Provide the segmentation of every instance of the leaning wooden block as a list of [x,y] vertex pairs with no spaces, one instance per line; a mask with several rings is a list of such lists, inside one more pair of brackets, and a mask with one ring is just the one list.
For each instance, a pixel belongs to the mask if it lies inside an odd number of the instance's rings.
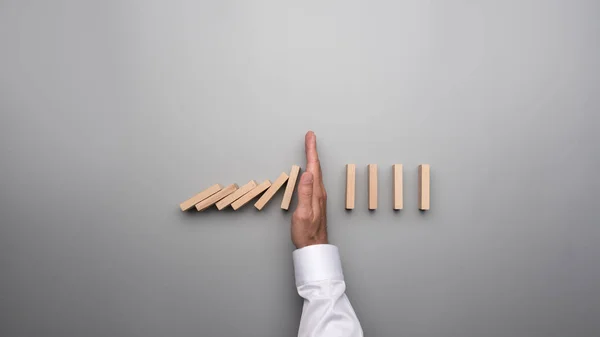
[[289,175],[289,179],[286,187],[281,205],[281,209],[288,210],[291,202],[296,183],[299,173],[300,167],[296,165],[293,165],[291,171]]
[[218,192],[197,204],[196,203],[196,207],[197,211],[201,211],[211,206],[220,200],[236,191],[238,189],[238,185],[236,184],[232,184],[227,186]]
[[393,164],[393,194],[394,198],[393,203],[394,204],[393,209],[395,210],[399,210],[403,209],[403,164]]
[[346,195],[345,202],[346,202],[345,209],[354,209],[355,203],[355,181],[356,171],[355,164],[346,164]]
[[419,187],[418,191],[419,209],[422,210],[430,210],[430,164],[423,164],[419,166],[419,184],[418,182]]
[[199,193],[187,200],[180,204],[180,207],[182,211],[186,211],[193,207],[198,203],[203,200],[216,193],[222,189],[222,185],[216,184],[212,186]]
[[249,192],[245,194],[237,200],[232,203],[231,205],[234,210],[238,209],[260,194],[266,190],[271,186],[271,182],[268,180],[266,180]]
[[283,185],[288,179],[290,177],[285,173],[281,173],[281,174],[273,183],[269,188],[254,205],[258,210],[262,210],[262,209],[271,199],[275,194]]
[[371,211],[377,209],[378,201],[378,169],[377,164],[369,164],[368,167],[368,207]]
[[243,195],[247,193],[257,186],[257,184],[253,179],[246,184],[234,192],[215,204],[219,211],[228,206],[236,200],[243,196]]

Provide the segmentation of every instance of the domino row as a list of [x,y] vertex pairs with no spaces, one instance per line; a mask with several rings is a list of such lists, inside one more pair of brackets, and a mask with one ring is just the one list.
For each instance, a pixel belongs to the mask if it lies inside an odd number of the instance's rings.
[[272,183],[268,179],[259,184],[252,180],[240,187],[236,184],[232,184],[224,187],[218,184],[216,184],[197,194],[180,204],[180,209],[184,212],[195,207],[197,211],[202,211],[215,204],[218,210],[222,210],[230,205],[235,211],[243,206],[262,193],[265,192],[254,205],[258,210],[262,210],[266,204],[270,201],[278,190],[287,182],[287,185],[283,197],[281,208],[285,210],[289,209],[290,204],[300,169],[298,165],[293,165],[289,175],[284,172]]
[[[430,210],[430,164],[423,164],[418,166],[418,202],[420,210]],[[393,184],[393,210],[399,210],[403,209],[403,164],[392,164]],[[378,168],[377,164],[368,164],[368,209],[375,210],[378,206]],[[350,210],[355,208],[356,174],[356,168],[355,164],[346,164],[346,189],[345,208]]]

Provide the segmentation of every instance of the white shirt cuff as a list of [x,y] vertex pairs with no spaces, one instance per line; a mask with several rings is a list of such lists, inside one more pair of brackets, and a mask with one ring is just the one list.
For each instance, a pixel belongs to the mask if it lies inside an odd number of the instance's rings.
[[293,251],[293,260],[295,272],[296,286],[298,287],[309,282],[328,280],[344,280],[338,248],[336,246],[328,244],[322,244],[307,246]]

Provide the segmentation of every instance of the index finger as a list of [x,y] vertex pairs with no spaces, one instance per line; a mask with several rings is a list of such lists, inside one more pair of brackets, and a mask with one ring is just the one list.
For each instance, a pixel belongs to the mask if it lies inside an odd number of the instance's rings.
[[315,181],[319,181],[317,180],[320,179],[320,164],[317,150],[316,145],[316,137],[313,131],[308,131],[305,137],[305,147],[307,166],[307,171],[310,171],[315,177]]

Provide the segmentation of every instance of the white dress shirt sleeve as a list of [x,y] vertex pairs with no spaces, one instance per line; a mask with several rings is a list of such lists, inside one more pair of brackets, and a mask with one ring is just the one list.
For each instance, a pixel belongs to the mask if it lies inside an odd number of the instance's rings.
[[363,337],[363,332],[357,317],[345,293],[345,285],[338,248],[330,244],[312,245],[293,251],[293,257],[297,290],[300,296],[304,298],[304,302],[298,336],[303,337]]

